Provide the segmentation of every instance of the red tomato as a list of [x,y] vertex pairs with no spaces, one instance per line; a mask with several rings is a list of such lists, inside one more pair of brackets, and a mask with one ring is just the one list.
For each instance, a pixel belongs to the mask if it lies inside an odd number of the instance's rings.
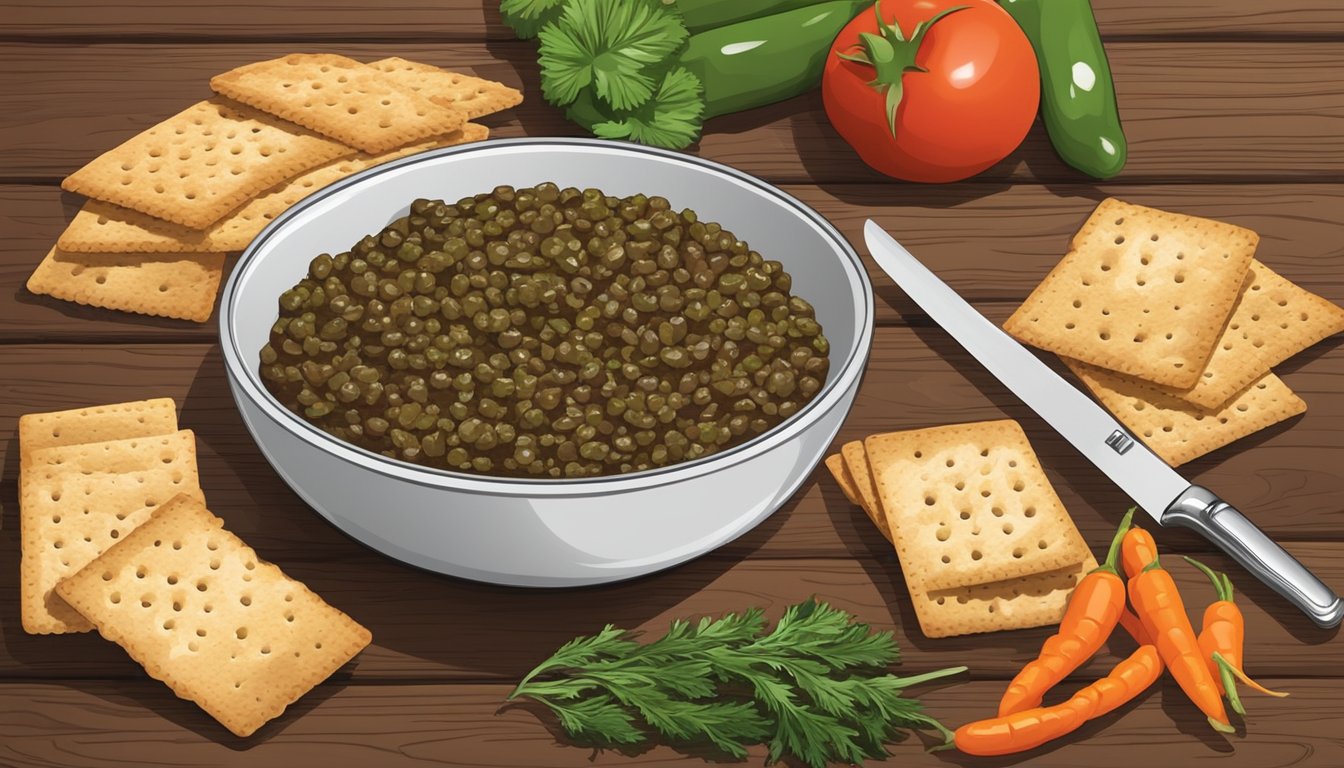
[[[883,173],[904,180],[937,183],[960,180],[982,172],[1011,153],[1022,142],[1037,112],[1040,94],[1038,66],[1031,45],[1010,15],[989,0],[886,0],[852,20],[835,39],[823,76],[823,100],[830,122],[868,165]],[[944,12],[941,17],[920,31],[920,26]],[[898,21],[900,33],[890,25]]]

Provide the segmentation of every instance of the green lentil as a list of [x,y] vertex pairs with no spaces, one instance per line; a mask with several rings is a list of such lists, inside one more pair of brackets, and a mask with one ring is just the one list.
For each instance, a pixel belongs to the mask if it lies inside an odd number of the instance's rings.
[[407,214],[340,255],[321,254],[310,262],[307,275],[278,298],[279,316],[259,357],[261,377],[270,391],[292,410],[334,436],[391,458],[451,470],[527,477],[576,478],[643,470],[717,453],[754,437],[796,413],[822,389],[829,367],[829,346],[810,302],[791,294],[791,276],[714,222],[702,222],[692,210],[674,211],[662,197],[618,197],[548,183],[525,189],[501,188],[454,202],[417,199]]

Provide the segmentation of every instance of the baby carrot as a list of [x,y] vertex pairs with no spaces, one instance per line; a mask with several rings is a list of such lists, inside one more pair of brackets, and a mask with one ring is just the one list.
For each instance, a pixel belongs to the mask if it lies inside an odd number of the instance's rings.
[[1158,553],[1156,544],[1150,533],[1137,526],[1131,528],[1125,537],[1122,546],[1122,557],[1123,569],[1127,577],[1132,579],[1136,576],[1149,564],[1157,559]]
[[1234,731],[1229,721],[1217,686],[1205,662],[1195,634],[1174,581],[1154,554],[1153,560],[1128,582],[1129,597],[1149,636],[1154,640],[1163,661],[1188,697],[1204,712],[1215,729],[1224,732]]
[[1114,667],[1107,676],[1078,691],[1066,702],[1048,707],[1038,707],[964,725],[955,732],[954,741],[958,749],[968,754],[986,756],[1010,754],[1031,749],[1073,731],[1088,720],[1112,711],[1132,699],[1152,684],[1161,673],[1163,666],[1157,648],[1146,643]]
[[1025,665],[1010,683],[999,704],[998,714],[1002,716],[1039,706],[1045,693],[1071,672],[1092,657],[1112,632],[1125,606],[1125,581],[1118,576],[1117,568],[1122,540],[1129,528],[1135,509],[1131,508],[1124,517],[1113,539],[1105,562],[1085,575],[1076,586],[1071,596],[1057,633],[1045,641],[1037,658]]
[[1204,564],[1190,557],[1183,558],[1209,577],[1214,586],[1219,599],[1209,605],[1204,612],[1198,643],[1215,683],[1226,696],[1233,711],[1244,716],[1245,712],[1236,689],[1236,679],[1240,679],[1255,690],[1280,698],[1289,694],[1269,690],[1246,676],[1242,668],[1244,644],[1245,624],[1244,616],[1234,601],[1231,581],[1225,573],[1215,572]]

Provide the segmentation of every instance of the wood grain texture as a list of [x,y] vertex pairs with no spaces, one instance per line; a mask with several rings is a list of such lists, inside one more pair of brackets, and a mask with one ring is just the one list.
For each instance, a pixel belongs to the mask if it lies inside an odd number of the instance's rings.
[[[898,565],[885,548],[854,552],[851,559],[763,559],[705,558],[665,572],[626,583],[570,590],[521,590],[482,585],[425,573],[353,548],[339,558],[318,561],[257,546],[258,552],[373,632],[373,642],[346,671],[355,681],[516,680],[574,636],[595,633],[608,623],[660,637],[674,618],[720,615],[754,606],[777,618],[787,606],[814,595],[848,611],[880,630],[892,630],[908,668],[920,670],[965,663],[979,679],[1010,679],[1055,629],[1043,628],[939,639],[926,639],[919,630]],[[1198,554],[1209,566],[1229,572],[1237,588],[1238,602],[1247,617],[1246,665],[1252,675],[1344,677],[1344,644],[1333,642],[1337,632],[1316,629],[1287,603],[1219,554]],[[0,589],[0,618],[4,619],[4,647],[0,651],[0,679],[88,678],[142,678],[142,670],[118,648],[95,635],[29,636],[19,630],[9,575]],[[1207,578],[1179,558],[1178,550],[1163,550],[1163,560],[1176,578],[1195,618],[1214,595]],[[1291,544],[1289,549],[1330,584],[1344,581],[1344,544]],[[1134,649],[1126,635],[1119,630],[1103,652],[1075,675],[1093,680]],[[226,525],[251,544],[248,529],[226,516]]]
[[[1344,232],[1344,184],[1269,184],[1055,185],[1051,187],[973,183],[934,188],[894,183],[867,183],[831,186],[785,185],[783,189],[819,211],[863,254],[862,223],[870,217],[890,231],[969,300],[1003,305],[981,307],[997,319],[1005,318],[1062,256],[1072,235],[1099,200],[1111,194],[1130,201],[1228,221],[1257,231],[1261,235],[1258,257],[1289,278],[1335,302],[1344,305],[1344,271],[1341,267],[1340,232]],[[80,199],[51,185],[0,185],[0,342],[141,341],[210,341],[217,337],[217,326],[143,317],[82,306],[28,293],[23,284],[81,204]],[[928,324],[927,319],[865,255],[877,296],[877,324]],[[747,237],[748,222],[735,222],[730,213],[701,212]],[[370,222],[371,231],[383,222]]]
[[[1200,42],[1167,45],[1116,41],[1108,49],[1130,146],[1129,163],[1118,181],[1236,179],[1339,181],[1344,170],[1344,83],[1334,73],[1344,53],[1344,41],[1281,43]],[[208,77],[246,62],[275,57],[294,50],[295,43],[165,44],[0,44],[0,177],[15,180],[63,177],[100,152],[208,94]],[[827,123],[816,91],[786,102],[710,121],[697,153],[777,182],[831,183],[882,180],[863,164]],[[576,135],[579,130],[539,98],[535,48],[526,42],[462,43],[449,46],[420,43],[358,44],[305,43],[304,49],[341,52],[364,60],[394,54],[468,71],[524,89],[529,101],[510,113],[485,119],[497,136]],[[1038,124],[1019,150],[979,178],[986,181],[1079,182],[1079,175],[1059,162]]]
[[[164,687],[149,681],[141,683],[12,684],[0,689],[0,761],[16,765],[77,767],[143,766],[150,753],[177,766],[287,767],[296,765],[449,766],[468,768],[635,766],[646,768],[705,765],[702,750],[658,746],[621,754],[567,745],[553,720],[534,704],[504,704],[509,688],[502,685],[343,686],[339,681],[318,688],[248,740],[234,739],[190,703],[174,699]],[[1290,699],[1249,699],[1244,731],[1226,737],[1213,733],[1175,685],[1164,679],[1132,703],[1056,743],[1008,758],[976,758],[952,752],[926,754],[927,741],[917,736],[891,746],[890,765],[980,768],[1023,764],[1038,768],[1131,768],[1145,754],[1152,765],[1171,766],[1214,761],[1227,765],[1309,768],[1337,768],[1344,742],[1331,711],[1337,699],[1337,681],[1269,678],[1264,683],[1293,691]],[[952,727],[990,714],[1000,684],[972,682],[913,689],[931,715]],[[762,765],[765,751],[755,748],[742,765]]]
[[[288,0],[282,3],[255,4],[237,0],[197,5],[161,0],[104,3],[85,0],[8,2],[6,32],[12,36],[61,39],[66,37],[115,38],[128,34],[145,38],[204,39],[230,38],[328,40],[384,38],[434,40],[512,39],[512,32],[499,21],[497,0],[403,0],[378,4],[379,13],[369,14],[369,4],[360,0]],[[1255,39],[1322,35],[1344,31],[1344,27],[1329,0],[1295,3],[1293,8],[1275,8],[1249,0],[1187,0],[1158,4],[1134,0],[1094,0],[1095,15],[1104,38],[1239,36]]]

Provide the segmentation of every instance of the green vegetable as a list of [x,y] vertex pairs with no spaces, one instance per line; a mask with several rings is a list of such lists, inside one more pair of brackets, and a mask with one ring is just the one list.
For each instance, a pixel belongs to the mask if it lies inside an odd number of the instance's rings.
[[680,60],[702,82],[705,104],[704,117],[710,117],[737,112],[793,97],[812,89],[819,83],[830,46],[836,36],[855,15],[871,5],[871,0],[834,0],[706,31],[692,36]]
[[686,41],[687,31],[675,16],[653,2],[630,0],[571,0],[557,20],[541,29],[539,34],[540,44],[541,85],[546,99],[557,106],[569,105],[586,88],[592,88],[601,99],[616,110],[632,109],[648,101],[661,81],[665,62]]
[[1042,80],[1041,111],[1052,144],[1062,159],[1071,166],[1096,178],[1109,178],[1120,172],[1126,162],[1127,146],[1120,120],[1110,68],[1088,0],[1002,0],[1001,4],[1021,27],[1035,50]]
[[567,109],[567,117],[601,136],[683,149],[697,138],[704,118],[744,110],[795,96],[817,85],[834,36],[856,14],[868,6],[870,0],[746,0],[742,2],[692,0],[503,0],[500,13],[522,38],[535,34],[540,42],[541,87],[548,102]]
[[685,25],[693,33],[724,26],[746,20],[764,17],[807,6],[816,6],[824,3],[828,0],[676,0],[671,5],[681,13]]
[[906,687],[966,671],[958,666],[902,679],[885,671],[899,656],[890,632],[876,633],[845,612],[811,599],[787,609],[772,631],[766,633],[762,611],[755,609],[697,622],[675,620],[665,636],[642,646],[628,632],[609,625],[596,635],[571,640],[524,678],[508,698],[528,697],[549,706],[572,739],[598,746],[642,743],[655,733],[673,742],[708,742],[732,757],[742,758],[750,744],[768,744],[768,763],[788,758],[819,768],[831,762],[854,763],[887,756],[885,744],[898,738],[904,728],[937,730],[949,744],[953,734],[923,711],[917,701],[901,697]]
[[515,33],[521,39],[534,39],[542,27],[559,16],[567,0],[502,0],[500,4],[501,18]]

